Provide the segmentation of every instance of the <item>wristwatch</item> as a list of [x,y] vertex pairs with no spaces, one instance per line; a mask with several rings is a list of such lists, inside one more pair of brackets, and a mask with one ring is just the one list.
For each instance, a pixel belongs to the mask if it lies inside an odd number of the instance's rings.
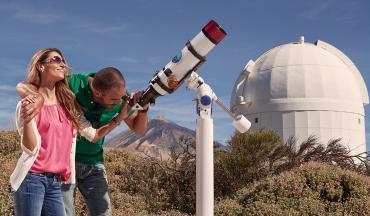
[[147,113],[149,108],[150,107],[145,108],[147,109],[139,110],[139,113]]

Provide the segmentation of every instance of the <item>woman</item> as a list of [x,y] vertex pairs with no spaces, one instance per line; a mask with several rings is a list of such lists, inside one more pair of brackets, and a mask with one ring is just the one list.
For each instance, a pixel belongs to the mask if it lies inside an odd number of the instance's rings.
[[35,87],[38,93],[44,101],[43,105],[35,118],[25,120],[21,114],[22,107],[26,106],[31,103],[35,103],[35,95],[29,95],[18,103],[16,113],[16,124],[18,131],[21,136],[21,145],[23,152],[17,163],[16,167],[10,178],[10,182],[13,192],[13,196],[15,215],[39,216],[40,215],[64,215],[64,207],[61,192],[61,181],[74,182],[74,162],[76,129],[78,129],[81,135],[90,140],[97,140],[105,135],[118,125],[119,122],[127,117],[127,102],[123,105],[120,114],[109,123],[96,130],[84,118],[79,108],[74,95],[68,87],[66,76],[69,72],[69,68],[66,63],[62,54],[58,49],[52,48],[46,48],[36,52],[32,58],[28,71],[28,77],[27,81]]

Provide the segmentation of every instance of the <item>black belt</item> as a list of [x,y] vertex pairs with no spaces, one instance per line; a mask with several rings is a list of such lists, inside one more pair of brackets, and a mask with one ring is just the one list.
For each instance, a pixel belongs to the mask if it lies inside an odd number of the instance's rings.
[[30,171],[29,173],[36,175],[38,175],[44,177],[44,176],[47,177],[58,177],[59,179],[60,175],[61,174],[52,173],[48,172],[44,172],[40,173],[32,172]]

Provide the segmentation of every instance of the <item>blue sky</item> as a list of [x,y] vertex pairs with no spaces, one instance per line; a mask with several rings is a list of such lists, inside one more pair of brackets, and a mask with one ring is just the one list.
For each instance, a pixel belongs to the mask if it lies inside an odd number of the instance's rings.
[[[298,41],[299,36],[304,35],[307,42],[313,42],[319,39],[329,43],[343,51],[359,68],[369,89],[370,79],[370,2],[366,0],[275,0],[223,1],[219,0],[195,1],[135,0],[129,1],[81,1],[1,0],[0,5],[0,69],[1,73],[0,86],[0,129],[14,128],[13,118],[15,105],[19,99],[15,92],[15,84],[25,79],[27,66],[34,52],[43,47],[56,47],[62,50],[74,72],[86,72],[95,71],[103,67],[112,66],[119,68],[126,78],[129,91],[144,90],[155,71],[163,67],[185,45],[186,41],[192,39],[210,19],[216,20],[229,34],[207,57],[207,62],[198,72],[213,89],[220,99],[228,106],[234,82],[247,61],[256,58],[267,50],[281,44]],[[194,100],[195,94],[182,87],[174,94],[158,98],[156,106],[150,110],[150,116],[162,115],[183,126],[194,129],[196,116]],[[234,130],[228,117],[215,105],[214,114],[215,138],[222,143],[231,136]],[[366,117],[368,144],[370,136],[370,118]],[[369,113],[370,107],[366,107],[365,112]]]

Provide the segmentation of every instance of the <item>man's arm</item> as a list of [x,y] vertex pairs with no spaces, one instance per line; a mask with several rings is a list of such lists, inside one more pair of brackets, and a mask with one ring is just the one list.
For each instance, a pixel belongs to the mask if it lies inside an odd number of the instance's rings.
[[81,115],[80,120],[81,126],[80,135],[84,137],[91,142],[95,143],[100,139],[104,137],[108,134],[114,129],[121,124],[119,123],[123,121],[128,118],[128,111],[127,113],[128,107],[128,102],[122,103],[122,107],[121,112],[110,121],[97,129],[93,128],[90,122],[86,119],[84,115]]
[[[143,108],[146,110],[142,111],[138,111],[132,115],[134,115],[132,118],[131,116],[127,118],[124,120],[128,127],[136,133],[140,135],[144,135],[147,129],[148,123],[148,117],[147,113],[149,105],[147,105],[147,106]],[[134,104],[141,98],[142,94],[142,92],[137,92],[132,96],[132,100],[134,101]],[[122,108],[121,112],[123,111],[128,113],[131,109],[131,106],[128,106],[126,110],[123,110]]]
[[18,94],[21,98],[23,98],[29,95],[36,94],[38,93],[37,90],[36,86],[35,86],[31,84],[26,82],[27,81],[22,81],[16,85],[16,90]]
[[33,85],[25,82],[25,81],[21,82],[16,85],[16,90],[18,94],[22,98],[22,102],[21,117],[25,119],[24,120],[25,124],[35,117],[40,110],[44,102],[44,99],[41,94],[38,93],[36,86]]
[[97,129],[96,128],[96,133],[93,140],[91,142],[95,143],[99,140],[104,137],[108,134],[114,129],[118,126],[120,125],[121,120],[116,119],[116,117],[111,120],[111,121],[106,124],[102,126]]
[[148,118],[147,111],[138,111],[137,115],[133,119],[127,118],[125,121],[125,122],[131,130],[140,135],[144,135],[147,129],[148,123]]
[[[146,110],[142,111],[137,112],[135,117],[133,118],[127,118],[125,121],[129,128],[138,134],[143,135],[144,135],[147,129],[148,123],[148,117],[147,113],[149,106],[147,105],[147,107],[143,108]],[[169,88],[175,91],[180,85],[174,75],[171,75],[168,79],[168,84]],[[137,92],[134,96],[134,101],[136,101],[140,98],[142,94],[141,92]]]

